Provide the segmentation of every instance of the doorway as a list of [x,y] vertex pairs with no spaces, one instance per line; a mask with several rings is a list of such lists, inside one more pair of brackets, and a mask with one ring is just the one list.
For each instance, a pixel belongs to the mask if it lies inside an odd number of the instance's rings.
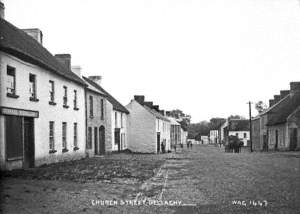
[[34,118],[24,117],[24,154],[23,167],[26,168],[30,168],[34,167],[34,149],[35,151],[34,144]]
[[100,152],[99,150],[100,155],[104,155],[105,153],[105,127],[103,126],[102,125],[99,129],[99,140]]
[[98,155],[99,153],[99,146],[98,143],[99,145],[98,138],[97,133],[98,135],[97,127],[94,127],[94,149],[95,155]]
[[120,128],[115,128],[115,134],[114,132],[115,138],[114,137],[115,141],[115,145],[116,143],[118,147],[118,151],[122,150],[121,149],[120,140]]
[[278,130],[276,130],[275,133],[275,150],[278,150]]
[[297,145],[297,138],[298,132],[297,128],[294,128],[290,129],[290,150],[292,150],[292,151],[296,149]]
[[160,132],[157,132],[157,153],[161,152],[160,151]]

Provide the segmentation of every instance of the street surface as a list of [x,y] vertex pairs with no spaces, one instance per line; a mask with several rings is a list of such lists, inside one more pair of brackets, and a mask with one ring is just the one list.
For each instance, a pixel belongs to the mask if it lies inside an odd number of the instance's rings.
[[3,213],[300,213],[300,152],[285,152],[251,153],[245,151],[239,154],[231,153],[224,153],[224,149],[212,146],[193,146],[192,149],[179,149],[176,153],[154,155],[132,154],[116,154],[77,161],[69,163],[54,164],[27,171],[22,170],[4,174],[2,178],[1,207]]

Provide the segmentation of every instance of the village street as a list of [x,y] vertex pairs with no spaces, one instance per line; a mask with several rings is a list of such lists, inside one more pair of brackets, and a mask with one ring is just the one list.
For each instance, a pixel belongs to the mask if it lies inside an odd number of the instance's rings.
[[[7,213],[299,213],[300,207],[300,152],[251,153],[245,152],[239,154],[229,153],[224,153],[224,149],[212,146],[193,146],[192,150],[185,148],[174,153],[155,155],[131,154],[116,154],[67,163],[54,164],[27,171],[20,170],[4,174],[2,178],[2,212]],[[103,200],[110,200],[105,205]]]

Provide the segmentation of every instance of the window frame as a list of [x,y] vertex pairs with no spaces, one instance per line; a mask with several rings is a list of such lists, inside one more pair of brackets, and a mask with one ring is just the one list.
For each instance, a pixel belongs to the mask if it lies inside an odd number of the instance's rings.
[[49,153],[53,153],[58,152],[55,149],[55,121],[49,121]]
[[67,145],[67,122],[62,122],[62,152],[68,152]]
[[[6,70],[7,80],[6,87],[6,93],[7,97],[16,98],[20,97],[16,94],[16,89],[17,85],[16,80],[17,80],[16,75],[16,68],[9,65],[7,65]],[[12,84],[12,88],[8,86],[7,82],[8,83],[10,79],[8,78],[12,78],[13,82]]]

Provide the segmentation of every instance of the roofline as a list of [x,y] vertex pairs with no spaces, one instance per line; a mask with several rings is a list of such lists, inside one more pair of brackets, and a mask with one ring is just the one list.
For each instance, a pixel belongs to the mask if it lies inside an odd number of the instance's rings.
[[287,95],[283,98],[281,99],[276,103],[272,106],[268,108],[265,112],[263,112],[257,116],[262,116],[266,114],[281,103],[282,102],[290,96],[289,94]]
[[[56,71],[56,69],[50,67],[44,63],[39,60],[36,59],[28,54],[24,53],[23,52],[12,48],[6,47],[1,45],[0,47],[0,51],[2,51],[7,54],[9,54],[24,61],[41,67],[47,70],[49,70],[53,72],[57,75],[64,78],[81,85],[86,87],[87,85],[82,81],[76,80]],[[70,72],[72,72],[71,70]],[[76,75],[75,73],[74,75]],[[80,78],[79,76],[78,78]]]

